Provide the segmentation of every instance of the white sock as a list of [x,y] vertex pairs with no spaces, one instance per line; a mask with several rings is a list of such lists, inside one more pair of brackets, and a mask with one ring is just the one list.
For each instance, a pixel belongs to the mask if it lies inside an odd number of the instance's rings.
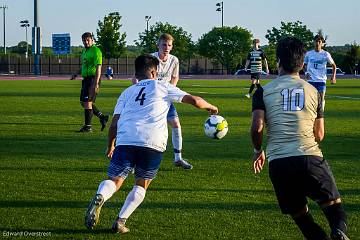
[[182,136],[181,127],[177,127],[179,128],[172,128],[172,141],[174,150],[178,150],[178,152],[175,152],[175,161],[178,160],[182,159],[181,153],[182,147]]
[[101,194],[104,198],[104,201],[107,201],[116,191],[116,184],[111,180],[105,180],[101,182],[98,188],[97,194]]
[[127,197],[124,203],[118,216],[123,219],[128,219],[129,217],[142,202],[143,201],[145,197],[146,191],[143,187],[136,185],[135,185],[132,190],[127,196]]

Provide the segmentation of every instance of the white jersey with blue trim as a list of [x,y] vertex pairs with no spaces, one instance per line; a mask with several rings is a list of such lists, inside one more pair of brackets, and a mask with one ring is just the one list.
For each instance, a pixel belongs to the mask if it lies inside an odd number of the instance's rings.
[[135,146],[148,147],[162,152],[166,150],[168,134],[167,121],[167,116],[171,102],[181,102],[183,97],[188,94],[167,82],[147,79],[148,80],[143,80],[123,91],[119,98],[115,107],[114,114],[120,114],[120,118],[117,124],[116,146],[121,145],[130,145]]
[[155,52],[150,55],[157,57],[159,60],[159,64],[157,68],[157,70],[158,80],[163,81],[170,82],[173,76],[174,77],[178,77],[179,75],[179,61],[177,57],[173,55],[169,54],[168,53],[168,57],[166,61],[162,61],[159,57],[159,53],[157,52]]
[[310,79],[307,81],[312,82],[326,82],[327,79],[326,70],[327,63],[332,64],[334,64],[334,61],[331,56],[327,51],[323,50],[322,50],[318,52],[314,50],[311,50],[306,53],[305,57],[304,62],[307,66],[306,72],[310,74]]

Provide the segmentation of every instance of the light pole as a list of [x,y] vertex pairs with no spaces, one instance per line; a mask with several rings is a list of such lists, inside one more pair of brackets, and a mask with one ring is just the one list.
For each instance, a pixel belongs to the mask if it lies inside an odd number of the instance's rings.
[[146,31],[148,35],[148,23],[151,18],[151,16],[145,16],[146,26]]
[[148,34],[149,36],[148,32],[149,34],[148,30],[149,22],[151,18],[151,16],[145,16],[146,26],[146,44],[148,48],[149,46],[149,37]]
[[27,20],[20,21],[21,25],[20,26],[25,28],[26,36],[26,50],[25,57],[28,58],[28,33],[27,28],[30,27],[29,21],[28,20]]
[[6,9],[8,9],[7,5],[2,5],[4,6],[0,6],[0,9],[3,9],[3,23],[4,39],[4,52],[6,55],[6,21],[5,23],[6,19]]
[[215,10],[221,12],[222,16],[222,28],[224,25],[223,17],[224,13],[223,15],[224,12],[223,7],[223,2],[219,2],[215,4],[217,5],[215,6],[219,7]]

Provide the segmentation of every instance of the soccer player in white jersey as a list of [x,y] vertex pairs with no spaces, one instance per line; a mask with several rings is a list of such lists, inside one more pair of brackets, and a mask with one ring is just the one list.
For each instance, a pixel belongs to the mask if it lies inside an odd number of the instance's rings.
[[[173,43],[174,39],[170,34],[164,33],[159,38],[157,43],[158,51],[151,54],[159,59],[159,64],[157,68],[158,80],[168,82],[175,86],[176,86],[179,79],[179,62],[178,58],[170,53],[173,47]],[[182,134],[181,127],[178,115],[175,106],[171,104],[168,114],[167,119],[172,129],[172,140],[174,151],[174,165],[186,169],[191,169],[194,167],[182,157]],[[137,82],[136,78],[133,78],[133,83]]]
[[129,173],[134,170],[135,176],[135,183],[133,188],[129,193],[112,227],[113,232],[124,233],[130,231],[125,225],[126,221],[143,200],[147,189],[152,180],[155,178],[161,162],[163,153],[166,149],[168,133],[167,128],[167,115],[172,102],[187,103],[201,109],[206,109],[211,114],[217,114],[218,110],[216,106],[211,105],[200,97],[190,95],[171,84],[164,81],[157,81],[157,67],[160,61],[152,55],[143,55],[136,58],[135,63],[136,76],[139,82],[124,90],[117,101],[111,125],[109,129],[107,156],[112,158],[107,173],[109,179],[100,183],[96,194],[89,206],[85,218],[85,224],[87,228],[93,229],[98,222],[101,208],[105,202],[119,189]]
[[309,83],[317,89],[320,94],[322,101],[322,108],[325,109],[325,102],[326,82],[327,78],[326,71],[327,62],[332,66],[332,75],[330,80],[331,84],[336,84],[336,65],[330,54],[326,51],[322,49],[325,43],[323,36],[317,34],[314,38],[315,49],[307,52],[304,59],[304,67],[306,70],[305,76]]
[[331,240],[349,240],[346,235],[347,227],[347,219],[335,181],[334,177],[328,163],[324,158],[319,145],[325,135],[323,112],[321,101],[318,91],[308,83],[300,78],[299,73],[303,66],[305,51],[304,43],[293,37],[288,37],[277,42],[276,55],[278,61],[279,77],[258,90],[253,95],[251,137],[254,148],[253,165],[255,173],[259,173],[263,168],[265,161],[265,155],[262,149],[264,128],[267,136],[266,151],[266,156],[269,162],[269,174],[282,213],[290,215],[307,240],[329,240],[328,234],[315,222],[309,210],[307,197],[314,200],[321,208],[328,222],[331,232]]

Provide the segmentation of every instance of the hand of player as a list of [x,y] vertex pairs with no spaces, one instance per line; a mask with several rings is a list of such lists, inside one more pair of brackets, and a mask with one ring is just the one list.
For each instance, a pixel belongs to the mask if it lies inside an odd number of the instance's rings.
[[335,84],[336,82],[336,78],[331,78],[330,81],[331,84]]
[[209,115],[214,115],[218,114],[218,108],[215,106],[211,105],[211,107],[207,109],[209,111]]
[[265,163],[266,158],[265,157],[264,151],[259,152],[261,153],[254,153],[253,158],[253,167],[255,175],[256,173],[260,173],[263,168],[263,167]]
[[311,77],[309,73],[306,73],[305,76],[306,80],[310,80]]
[[113,146],[110,148],[108,147],[106,151],[106,155],[108,158],[112,158],[113,153],[115,148]]

